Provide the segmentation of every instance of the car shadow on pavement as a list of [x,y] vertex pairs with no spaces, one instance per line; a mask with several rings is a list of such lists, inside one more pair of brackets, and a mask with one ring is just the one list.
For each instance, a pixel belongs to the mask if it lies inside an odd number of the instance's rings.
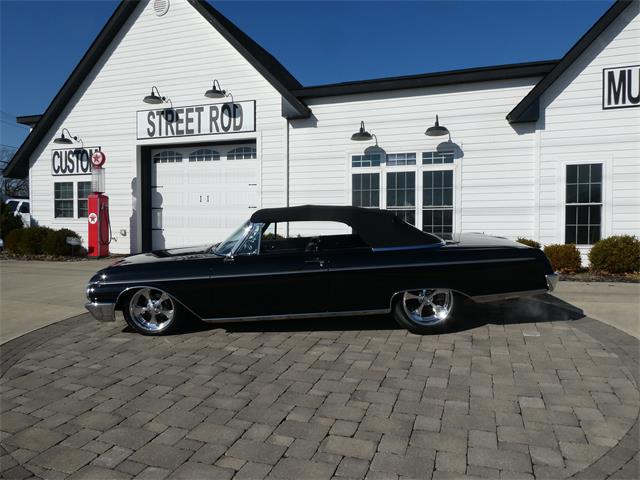
[[[585,317],[582,310],[549,294],[538,296],[515,299],[498,302],[479,304],[468,301],[464,304],[460,313],[461,320],[449,332],[462,332],[485,325],[530,324],[560,321],[572,321]],[[208,323],[197,321],[191,322],[176,331],[173,335],[178,335],[222,328],[228,332],[271,332],[352,331],[399,330],[404,329],[389,315],[350,316],[325,318],[309,318],[305,319],[218,323]]]

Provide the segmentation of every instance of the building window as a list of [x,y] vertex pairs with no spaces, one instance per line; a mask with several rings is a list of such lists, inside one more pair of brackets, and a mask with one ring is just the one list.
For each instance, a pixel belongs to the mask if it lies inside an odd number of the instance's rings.
[[381,155],[376,153],[377,154],[373,154],[357,155],[352,156],[352,167],[379,167],[381,163]]
[[602,164],[581,164],[577,165],[566,165],[566,195],[565,218],[565,243],[569,244],[590,245],[596,243],[601,237],[602,189]]
[[352,175],[352,206],[370,208],[379,208],[380,204],[380,177],[379,173],[358,173]]
[[416,153],[399,153],[397,154],[388,154],[387,157],[387,162],[386,162],[388,166],[395,166],[416,165]]
[[73,218],[74,214],[74,199],[73,182],[56,182],[54,185],[54,216],[57,218]]
[[200,149],[193,152],[189,155],[189,162],[214,161],[220,160],[220,155],[217,151],[210,149]]
[[153,155],[153,159],[154,163],[171,163],[182,162],[183,158],[181,153],[174,151],[169,150],[165,150],[157,153]]
[[77,182],[77,200],[78,218],[84,218],[88,216],[88,197],[91,192],[91,182],[90,181],[86,182]]
[[423,209],[422,230],[426,232],[432,233],[444,239],[451,239],[453,228],[453,170],[439,170],[435,171],[423,171]]
[[411,171],[403,171],[399,172],[388,172],[386,178],[387,183],[386,188],[386,199],[387,209],[391,211],[406,222],[415,225],[416,202],[415,201],[415,172]]
[[230,150],[227,155],[227,160],[253,159],[256,159],[257,152],[256,147],[250,147],[244,146],[246,147],[240,147]]
[[448,164],[453,164],[454,158],[453,152],[422,152],[422,164],[425,165]]

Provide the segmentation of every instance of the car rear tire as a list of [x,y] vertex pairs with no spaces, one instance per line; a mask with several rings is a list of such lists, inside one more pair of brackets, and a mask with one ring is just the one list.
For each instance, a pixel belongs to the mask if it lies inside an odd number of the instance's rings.
[[145,287],[134,291],[128,297],[124,303],[123,308],[123,314],[128,325],[136,331],[144,335],[155,336],[163,335],[174,331],[177,325],[185,315],[184,308],[167,293],[159,289]]
[[450,289],[430,288],[423,289],[411,290],[399,293],[396,297],[392,311],[395,319],[401,326],[416,334],[425,334],[442,333],[448,330],[456,320],[456,315],[464,300]]

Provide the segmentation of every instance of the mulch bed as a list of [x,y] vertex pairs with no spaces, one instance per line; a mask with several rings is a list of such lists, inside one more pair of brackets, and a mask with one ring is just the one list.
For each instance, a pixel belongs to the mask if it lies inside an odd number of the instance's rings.
[[611,282],[634,283],[640,283],[640,272],[625,274],[612,274],[592,272],[587,270],[574,273],[560,273],[560,281],[591,282]]
[[[0,260],[12,260],[35,261],[47,261],[68,262],[89,261],[90,259],[85,256],[61,256],[41,254],[35,255],[23,255],[15,254],[3,251],[4,252],[0,252]],[[110,255],[102,258],[106,259],[117,259],[125,257],[127,255]]]

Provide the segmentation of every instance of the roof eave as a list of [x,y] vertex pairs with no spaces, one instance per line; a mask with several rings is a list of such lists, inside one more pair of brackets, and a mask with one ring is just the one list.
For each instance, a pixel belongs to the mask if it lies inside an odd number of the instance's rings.
[[538,83],[509,113],[505,118],[511,123],[535,122],[539,119],[540,113],[539,106],[540,102],[540,98],[544,93],[569,67],[627,7],[637,0],[617,0],[600,18],[574,45],[563,57],[554,68],[541,79]]

